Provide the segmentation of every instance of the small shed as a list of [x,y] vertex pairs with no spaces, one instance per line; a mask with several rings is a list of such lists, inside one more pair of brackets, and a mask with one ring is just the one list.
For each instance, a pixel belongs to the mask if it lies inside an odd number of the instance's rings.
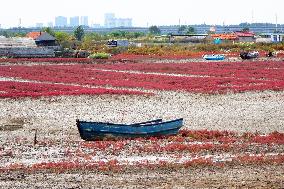
[[56,46],[56,41],[55,37],[54,37],[48,33],[46,32],[31,32],[27,34],[28,39],[29,38],[31,38],[36,41],[35,42],[37,46]]
[[205,42],[206,38],[209,35],[207,34],[170,34],[169,37],[169,42],[172,43],[178,42],[185,43],[201,43]]
[[255,42],[255,34],[253,32],[247,31],[238,31],[234,32],[237,37],[238,37],[240,43],[241,42]]

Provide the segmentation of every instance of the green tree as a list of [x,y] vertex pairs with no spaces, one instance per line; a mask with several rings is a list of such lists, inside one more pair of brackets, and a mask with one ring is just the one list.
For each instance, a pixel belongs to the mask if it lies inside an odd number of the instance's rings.
[[116,38],[120,38],[122,35],[123,34],[119,31],[114,31],[109,34],[111,36],[109,37]]
[[13,33],[13,37],[24,37],[28,34],[21,32],[16,32],[18,33]]
[[249,27],[246,27],[241,30],[244,32],[249,32],[250,31]]
[[11,36],[11,34],[9,32],[5,31],[1,31],[0,34],[1,35],[6,37],[7,38]]
[[81,41],[83,38],[85,34],[84,30],[82,26],[79,26],[75,29],[74,34],[75,38],[79,41]]
[[125,37],[128,39],[135,39],[140,38],[138,37],[145,35],[141,32],[128,32]]
[[144,36],[146,35],[142,32],[134,32],[134,37],[137,38]]
[[160,34],[161,32],[161,30],[156,26],[153,26],[149,27],[149,30],[150,34]]
[[55,37],[58,43],[64,48],[70,48],[72,44],[72,38],[68,33],[59,31],[57,32],[55,32]]
[[100,43],[104,38],[105,37],[97,33],[88,33],[84,36],[81,46],[82,49],[91,50],[92,50],[98,45],[96,44]]
[[27,33],[23,32],[13,32],[5,30],[1,30],[3,31],[0,31],[0,36],[5,36],[6,38],[13,37],[25,37]]
[[178,28],[178,33],[181,34],[185,32],[187,28],[185,25],[183,25]]
[[40,30],[43,32],[45,32],[55,37],[55,32],[49,27],[45,27]]
[[195,28],[190,26],[190,28],[189,26],[186,33],[189,34],[195,34],[196,32],[195,33]]

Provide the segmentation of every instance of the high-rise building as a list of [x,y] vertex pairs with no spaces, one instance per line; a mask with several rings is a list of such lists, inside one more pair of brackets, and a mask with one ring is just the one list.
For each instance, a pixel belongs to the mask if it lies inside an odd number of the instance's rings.
[[104,23],[106,28],[123,27],[132,27],[132,19],[130,18],[116,18],[114,14],[115,13],[106,13],[105,15],[105,19]]
[[71,27],[75,27],[80,25],[79,20],[79,16],[74,16],[76,17],[71,17],[70,20],[70,25]]
[[132,27],[132,19],[128,18],[117,18],[116,21],[116,27]]
[[67,18],[62,16],[59,16],[55,18],[55,26],[58,27],[66,27],[67,25]]
[[107,13],[103,16],[105,16],[104,25],[106,28],[111,28],[115,27],[115,14],[113,13]]
[[89,25],[88,22],[88,16],[81,16],[80,25],[84,26],[88,26]]

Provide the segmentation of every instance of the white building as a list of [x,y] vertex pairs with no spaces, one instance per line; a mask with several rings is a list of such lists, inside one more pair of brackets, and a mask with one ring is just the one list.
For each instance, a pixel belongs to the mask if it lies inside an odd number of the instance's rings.
[[71,27],[75,27],[80,25],[79,20],[79,16],[73,16],[75,17],[70,17],[70,25]]
[[55,18],[55,26],[58,27],[66,27],[67,25],[67,17],[59,16]]
[[115,23],[116,27],[132,27],[132,19],[128,18],[117,18],[116,21],[116,25]]
[[106,13],[105,16],[104,25],[106,28],[110,28],[115,27],[115,14],[113,13]]
[[274,43],[283,42],[284,40],[284,33],[263,33],[265,34],[260,34],[258,38],[257,37],[256,42],[263,43]]
[[104,26],[107,28],[122,27],[132,27],[132,19],[130,18],[116,18],[114,13],[106,13],[105,16]]
[[88,16],[81,16],[80,21],[80,25],[85,26],[89,26],[88,20]]

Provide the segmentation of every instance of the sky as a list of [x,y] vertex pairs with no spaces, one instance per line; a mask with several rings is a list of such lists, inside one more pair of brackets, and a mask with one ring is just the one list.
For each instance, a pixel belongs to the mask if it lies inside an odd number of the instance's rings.
[[284,24],[284,0],[272,0],[268,1],[258,0],[239,0],[235,1],[227,0],[173,0],[169,1],[163,0],[79,0],[50,0],[46,1],[34,0],[6,0],[0,2],[0,23],[2,28],[6,28],[15,26],[19,26],[19,21],[21,18],[21,27],[35,26],[36,23],[43,23],[54,22],[55,16],[64,16],[68,17],[77,16],[89,16],[89,24],[104,24],[104,13],[114,13],[117,18],[132,18],[133,26],[170,25],[176,25],[180,24],[185,25],[198,24],[221,25],[238,24],[244,22],[266,22],[273,23]]

